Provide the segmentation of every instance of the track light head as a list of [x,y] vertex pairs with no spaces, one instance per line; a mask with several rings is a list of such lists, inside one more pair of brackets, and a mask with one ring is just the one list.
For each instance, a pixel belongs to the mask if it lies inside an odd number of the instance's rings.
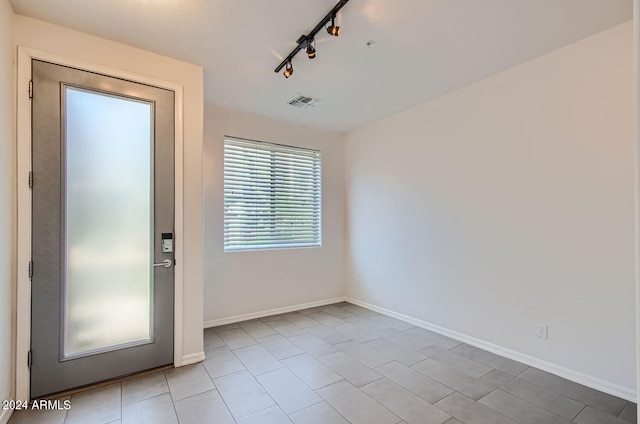
[[338,37],[340,33],[340,27],[335,25],[335,18],[334,16],[331,20],[331,25],[326,28],[327,31],[330,35]]
[[328,27],[327,26],[327,31],[330,35],[338,37],[340,32],[340,28],[341,27],[332,25]]
[[310,42],[307,47],[306,52],[307,54],[309,59],[314,59],[316,56],[316,50]]
[[289,78],[293,73],[293,69],[292,64],[291,62],[287,62],[285,69],[285,70],[283,73],[283,74],[285,78]]

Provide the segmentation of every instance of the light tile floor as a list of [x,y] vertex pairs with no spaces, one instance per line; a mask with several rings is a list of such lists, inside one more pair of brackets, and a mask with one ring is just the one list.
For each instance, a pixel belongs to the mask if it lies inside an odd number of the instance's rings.
[[346,303],[341,303],[204,330],[206,360],[200,364],[157,372],[73,395],[70,411],[16,411],[9,423],[92,424],[162,424],[166,423],[261,424],[461,424],[636,424],[636,405],[626,401],[386,316]]

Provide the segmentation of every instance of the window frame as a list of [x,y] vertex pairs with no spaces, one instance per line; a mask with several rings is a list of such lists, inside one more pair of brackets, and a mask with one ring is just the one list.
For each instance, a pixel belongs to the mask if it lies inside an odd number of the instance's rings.
[[[224,135],[223,144],[223,249],[225,253],[270,250],[312,248],[322,247],[322,154],[321,150]],[[243,196],[250,198],[262,197],[254,202],[256,210],[269,210],[261,224],[257,217],[251,217],[250,207],[236,209],[235,216],[230,212],[232,203],[247,203]],[[256,227],[256,234],[244,240],[231,241],[231,237],[241,237],[248,232],[237,227]],[[252,150],[255,162],[244,165],[237,165],[238,157],[245,160],[250,159]],[[302,191],[302,202],[288,193]],[[247,192],[232,199],[234,185],[236,190]],[[278,206],[286,217],[278,216]],[[267,232],[271,234],[271,238],[264,236]],[[238,214],[247,216],[238,219]],[[236,165],[228,165],[235,160]],[[267,176],[257,174],[267,172]],[[309,186],[308,190],[299,186]],[[285,228],[291,224],[290,231]],[[278,195],[282,203],[278,204]],[[264,189],[270,185],[269,191]],[[283,194],[288,198],[282,199]],[[296,220],[307,221],[301,223]],[[307,180],[304,174],[308,174]]]

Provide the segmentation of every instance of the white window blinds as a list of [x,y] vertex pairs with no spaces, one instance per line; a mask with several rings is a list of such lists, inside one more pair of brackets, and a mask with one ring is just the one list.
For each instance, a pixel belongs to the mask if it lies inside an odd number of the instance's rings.
[[321,246],[321,155],[318,151],[254,141],[235,139],[225,139],[224,146],[224,251],[230,251],[317,246]]

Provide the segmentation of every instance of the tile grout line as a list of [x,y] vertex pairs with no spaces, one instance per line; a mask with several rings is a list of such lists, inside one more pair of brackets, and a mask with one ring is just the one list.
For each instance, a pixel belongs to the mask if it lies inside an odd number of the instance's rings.
[[[318,391],[331,385],[336,384],[342,381],[349,381],[344,378],[344,377],[336,372],[337,376],[338,375],[343,378],[337,382],[325,385],[326,386],[321,387],[314,391],[322,400],[322,402],[326,403],[328,406],[340,416],[344,418],[347,423],[350,423],[350,421],[341,413],[336,409],[322,397],[318,392],[317,394]],[[307,354],[317,360],[318,359],[314,357],[308,353]],[[399,422],[401,422],[404,420],[400,417],[397,417],[401,419],[400,420]],[[393,415],[397,416],[396,414],[392,413]],[[335,348],[335,345],[331,345],[329,346],[334,346]],[[357,386],[356,388],[359,390],[360,390]],[[324,356],[328,355],[329,354],[325,354]],[[332,370],[334,372],[331,368],[327,367],[328,368]],[[301,348],[303,347],[299,347],[303,350],[305,350]],[[363,392],[365,395],[367,394]]]
[[[540,386],[524,378],[521,377],[518,379],[541,389],[546,390],[555,394],[562,397],[583,405],[583,408],[574,416],[572,420],[576,418],[586,407],[586,406],[590,406],[595,409],[608,415],[618,418],[623,411],[625,407],[616,415],[610,414],[597,408],[563,393],[560,393],[550,388]],[[538,407],[559,417],[564,418],[553,412],[548,410],[543,407],[528,401],[528,400],[520,398],[520,397],[510,392],[506,392],[524,401],[533,406]],[[530,369],[535,369],[534,367],[528,366],[525,369],[517,373],[513,378],[517,378],[523,373]],[[478,361],[476,361],[472,358],[470,358],[465,355],[460,355],[468,359],[486,366],[491,366],[491,365]],[[491,372],[491,371],[476,379],[482,382],[481,378],[485,376]],[[449,365],[443,364],[435,359],[429,358],[435,361],[444,366],[448,366]],[[451,368],[466,375],[469,375],[459,370],[459,369]],[[488,384],[486,381],[482,381],[486,384]],[[497,370],[497,368],[493,368],[493,370]],[[476,377],[470,376],[474,379]],[[489,385],[493,387],[490,383]],[[461,346],[457,345],[456,347]],[[576,384],[580,383],[573,383]],[[594,389],[588,388],[594,390]]]
[[[382,404],[375,399],[370,397],[369,395],[361,390],[361,387],[356,386],[348,380],[342,375],[338,372],[320,361],[318,362],[322,363],[325,367],[326,366],[342,378],[340,381],[328,384],[314,391],[317,393],[317,391],[329,386],[336,384],[342,381],[345,381],[354,387],[358,390],[364,395],[388,411],[393,415],[398,417],[402,421],[404,420],[403,419],[397,415],[397,414],[390,410]],[[367,365],[363,363],[356,358],[353,357],[346,352],[343,351],[338,348],[337,352],[341,352],[357,362],[370,369],[374,371],[375,371],[375,368],[370,367]],[[434,406],[434,405],[421,398],[419,395],[406,388],[404,388],[401,384],[400,386],[402,387],[410,393],[429,404],[429,405]],[[382,379],[386,378],[388,378],[383,375],[381,375],[381,377],[367,384],[382,380]],[[365,343],[358,342],[358,341],[352,338],[347,341],[341,343],[345,343],[351,341],[358,343],[360,343],[364,345]],[[331,354],[332,353],[328,353],[314,359],[318,360],[320,357],[325,357]],[[395,362],[395,360],[391,358],[392,359],[388,362],[384,364],[378,365],[381,366],[393,362]],[[436,408],[448,415],[451,415],[445,411],[443,411],[439,408],[436,407]],[[397,330],[400,331],[405,331],[415,327],[416,326],[411,327],[404,330]],[[334,343],[329,345],[336,347],[335,346],[340,343]],[[455,394],[456,392],[454,389],[449,387],[452,391],[453,390]],[[373,340],[377,340],[384,337],[382,336],[381,335],[378,339]],[[374,331],[374,333],[378,333],[378,331]],[[323,397],[318,394],[321,398]],[[448,386],[445,385],[445,387],[448,387]],[[327,328],[331,328],[333,327],[329,327]],[[390,328],[392,327],[388,327],[386,328]],[[332,407],[334,410],[336,409]],[[428,355],[427,358],[429,358]]]
[[[563,420],[573,421],[586,406],[583,406],[577,414],[573,418],[569,418],[563,417],[541,406],[537,405],[510,392],[506,391],[499,387],[495,387],[491,392],[476,401],[480,403],[479,401],[495,391],[499,390],[502,392],[512,396],[532,406],[540,409],[547,412],[560,419]],[[490,406],[483,404],[485,406],[499,413],[501,413]],[[511,418],[514,420],[516,419]]]
[[587,405],[584,405],[583,408],[581,408],[579,412],[571,419],[571,422],[575,422],[574,421],[580,414],[581,413],[587,408]]
[[[282,411],[287,417],[289,417],[294,414],[323,402],[325,400],[319,395],[292,371],[286,365],[282,364],[284,369],[285,368],[290,372],[303,384],[309,388],[313,392],[321,399],[320,401],[301,409],[290,414],[286,413],[282,407],[271,395],[261,382],[254,375],[254,378],[256,381],[265,391],[274,402]],[[272,406],[265,408],[262,410],[272,407]],[[271,371],[277,371],[276,369]],[[265,373],[259,375],[267,374]]]
[[[233,355],[245,368],[244,370],[236,371],[237,372],[227,374],[224,376],[217,377],[217,378],[221,378],[230,375],[236,374],[245,371],[249,373],[256,382],[265,392],[274,403],[276,405],[282,410],[282,409],[278,403],[273,399],[269,393],[262,385],[256,377],[246,366],[239,357],[235,354],[234,349],[231,349],[223,339],[223,343],[225,343],[225,345]],[[220,396],[220,397],[225,405],[225,406],[231,415],[233,420],[237,423],[238,421],[231,411],[224,398],[221,392],[219,390],[218,392]],[[241,418],[243,419],[247,417],[258,413],[274,406],[275,405],[271,405],[271,406],[266,407],[251,414],[246,417]],[[257,344],[257,345],[262,347],[262,348],[266,350],[257,340],[257,339],[250,335],[248,336],[252,337]],[[283,364],[274,356],[274,357],[277,361],[281,363],[282,366],[288,368]],[[270,326],[268,327],[272,328],[279,335],[283,336]],[[215,387],[215,382],[213,382],[213,378],[209,375],[211,379]],[[264,324],[268,326],[269,325],[263,322],[263,324]],[[268,336],[263,336],[266,337],[270,337]],[[253,346],[255,345],[251,345],[249,346]],[[217,387],[216,385],[216,389],[217,391]],[[288,416],[286,413],[284,414]],[[270,351],[269,354],[271,354]]]
[[[173,399],[173,395],[171,391],[171,389],[168,382],[168,378],[166,374],[166,371],[163,371],[163,375],[169,391],[169,395],[171,400],[171,404],[176,418],[177,423],[180,424],[180,420],[175,407],[175,402]],[[205,371],[206,373],[206,368]]]
[[[459,392],[455,391],[455,392],[446,397],[451,396],[455,394],[458,394],[472,401],[477,403],[477,404],[490,410],[512,422],[515,424],[517,424],[520,422],[514,418],[512,418],[490,407],[472,399],[465,395]],[[499,390],[495,388],[492,392],[496,390]],[[449,413],[445,411],[448,415]]]
[[[282,410],[280,406],[270,394],[264,387],[252,372],[245,366],[245,370],[241,371],[237,371],[240,372],[247,371],[259,386],[264,390],[267,395],[273,402],[276,405]],[[256,414],[274,406],[275,405],[271,405],[254,412],[253,413],[242,418],[243,419]],[[232,353],[236,358],[238,360],[242,363],[242,361],[237,357],[232,349],[230,349]],[[221,393],[220,395],[226,407],[226,403]],[[234,421],[238,422],[233,414],[231,414],[234,420]],[[227,407],[231,413],[230,410],[227,405]],[[262,345],[257,344],[260,346]]]
[[[584,405],[582,402],[562,393],[559,393],[554,390],[545,387],[539,386],[525,379],[521,378],[520,379],[525,381],[531,384],[542,389],[547,390],[553,393],[568,399]],[[478,378],[471,376],[469,377],[473,378],[478,381],[482,381],[480,379],[487,374],[492,371],[497,370],[497,368],[495,368],[488,364],[478,361],[476,361],[472,358],[468,358],[467,356],[463,355],[462,356],[470,360],[486,366],[492,368],[492,370],[486,373]],[[521,399],[521,400],[533,406],[533,407],[537,407],[550,413],[556,416],[560,416],[553,412],[546,409],[542,407],[532,403],[524,399]],[[515,375],[514,378],[516,378],[521,374],[533,367],[527,366],[527,368],[526,368]],[[461,342],[460,343],[453,347],[446,350],[448,351],[464,344],[465,343]],[[469,375],[465,373],[454,368],[451,368],[455,371],[459,371],[458,372],[464,375]],[[357,358],[353,358],[352,356],[345,352],[343,352],[351,358],[359,362]],[[415,327],[415,326],[400,331],[405,332]],[[622,409],[618,414],[618,417],[623,412],[626,405]],[[497,388],[490,384],[488,385],[494,388],[493,389],[492,392],[499,388]],[[587,404],[582,408],[581,412],[585,408],[586,408]],[[452,388],[449,388],[455,392],[460,393],[458,392]],[[332,345],[334,346],[340,343],[336,343]],[[520,398],[510,393],[508,393],[516,397]],[[448,365],[442,364],[443,366],[447,366]],[[606,413],[609,415],[614,416],[614,415]],[[487,383],[483,381],[485,384],[489,384]],[[606,414],[605,410],[600,412],[605,412]],[[448,388],[449,386],[444,385]],[[325,356],[327,355],[323,355],[321,356]],[[579,415],[579,413],[575,415]],[[366,364],[362,364],[365,365],[366,367]],[[499,413],[498,411],[495,412]],[[354,341],[358,342],[355,340],[354,340]],[[490,408],[490,409],[494,410],[491,408]],[[365,317],[368,318],[370,317]]]
[[[456,368],[454,368],[442,363],[431,357],[421,352],[421,350],[417,352],[419,352],[426,356],[427,359],[430,359],[436,362],[442,366],[449,368],[455,372],[460,374],[466,376],[470,377],[477,381],[481,382],[490,386],[493,390],[477,400],[470,399],[475,402],[480,403],[479,401],[483,398],[496,391],[497,390],[502,390],[498,387],[494,386],[480,379],[493,371],[498,370],[495,368],[493,368],[488,372],[477,378],[466,373]],[[544,408],[538,405],[532,403],[513,394],[509,392],[504,392],[518,398],[523,401],[532,406],[540,408],[560,418],[564,418]],[[434,380],[452,390],[453,392],[432,403],[426,402],[434,406],[434,404],[447,397],[454,393],[458,393],[464,396],[466,396],[453,388],[442,382],[437,380]],[[488,364],[482,363],[483,362],[476,361],[463,355],[461,356],[474,362],[487,367],[492,367]],[[502,415],[505,415],[487,405],[482,405]],[[419,397],[420,396],[409,389],[405,388],[407,390],[411,393]],[[432,378],[431,376],[420,373],[419,371],[414,369],[414,371],[418,372],[423,375],[427,377]],[[407,367],[413,369],[412,365],[411,367]],[[442,411],[448,414],[448,412]],[[459,344],[455,347],[460,346]],[[579,414],[579,413],[575,415],[577,416]],[[437,345],[432,345],[435,346]],[[374,369],[376,368],[371,368]]]
[[[569,381],[577,386],[576,387],[564,385],[554,380],[549,380],[534,378],[539,376],[534,371],[538,372],[537,368],[521,364],[526,367],[520,371],[516,368],[511,367],[507,368],[512,371],[516,371],[515,375],[510,372],[503,371],[489,364],[487,364],[481,360],[477,360],[462,353],[455,352],[454,349],[465,344],[464,342],[447,349],[443,348],[444,352],[450,352],[460,356],[460,357],[491,369],[491,370],[478,377],[469,374],[463,370],[478,374],[478,372],[472,367],[465,367],[466,363],[453,361],[450,365],[443,363],[421,352],[431,346],[443,347],[436,343],[420,349],[415,348],[416,343],[410,343],[412,339],[406,339],[406,343],[399,344],[390,339],[386,338],[387,336],[380,335],[386,330],[393,330],[399,334],[403,333],[419,339],[422,343],[431,342],[431,338],[428,333],[422,334],[416,331],[414,335],[409,331],[421,327],[414,326],[400,330],[385,325],[385,328],[376,330],[363,328],[349,321],[352,317],[367,320],[362,322],[364,326],[368,322],[381,324],[371,316],[362,316],[345,310],[343,315],[342,310],[339,314],[336,309],[331,309],[332,312],[342,316],[341,318],[329,312],[322,310],[321,307],[315,307],[312,313],[321,313],[324,315],[317,315],[323,317],[333,325],[330,325],[320,322],[312,327],[304,327],[300,326],[294,322],[295,317],[302,317],[313,320],[312,316],[298,312],[273,315],[276,319],[271,320],[275,323],[271,326],[269,321],[265,322],[258,318],[256,320],[275,332],[273,335],[266,335],[262,337],[255,337],[241,326],[237,324],[233,328],[226,327],[224,331],[236,329],[240,330],[256,343],[246,346],[242,346],[235,349],[231,349],[228,344],[224,341],[214,329],[206,329],[203,331],[208,331],[213,330],[213,334],[220,338],[222,343],[220,347],[226,348],[239,363],[244,367],[244,363],[235,352],[241,349],[251,346],[259,346],[278,362],[282,368],[260,372],[256,374],[245,367],[241,370],[222,375],[215,378],[221,378],[246,371],[248,376],[251,376],[253,379],[273,403],[272,405],[251,413],[249,416],[257,414],[275,406],[290,419],[294,415],[310,408],[317,407],[323,402],[327,407],[327,412],[334,411],[337,415],[346,419],[344,415],[338,411],[326,400],[321,396],[318,392],[330,386],[345,382],[357,390],[359,394],[365,396],[383,408],[395,417],[401,420],[400,416],[364,391],[362,388],[369,384],[382,381],[386,379],[393,382],[421,401],[436,408],[446,414],[451,415],[446,411],[434,405],[456,394],[468,399],[476,405],[486,408],[491,411],[510,420],[517,422],[516,418],[511,418],[490,406],[480,402],[483,399],[490,395],[494,394],[498,391],[503,392],[523,402],[523,406],[527,405],[531,407],[551,414],[555,417],[559,417],[565,420],[567,415],[572,415],[574,410],[578,410],[574,417],[568,419],[573,423],[588,407],[609,417],[627,422],[619,417],[624,413],[626,409],[637,405],[630,401],[625,401],[619,411],[611,413],[593,406],[592,403],[600,404],[600,398],[596,395],[605,393],[581,384]],[[316,350],[320,354],[316,356],[310,353],[303,347],[294,342],[292,339],[299,335],[308,335],[313,337],[324,343],[354,361],[367,369],[380,373],[376,369],[394,362],[404,365],[393,356],[388,355],[372,347],[368,347],[376,352],[383,354],[384,358],[389,358],[389,361],[371,368],[361,360],[366,360],[367,362],[374,363],[380,359],[375,356],[370,355],[368,350],[362,351],[358,349],[362,346],[366,346],[369,343],[376,340],[384,340],[401,349],[397,352],[418,353],[426,358],[418,362],[419,363],[425,360],[429,359],[457,374],[469,377],[475,382],[480,382],[486,384],[491,390],[476,400],[435,379],[429,375],[412,367],[418,364],[406,365],[407,368],[420,375],[432,379],[453,392],[440,398],[432,403],[423,398],[417,393],[402,384],[396,382],[392,379],[384,375],[384,374],[374,380],[360,386],[357,386],[345,378],[341,373],[336,371],[320,360],[336,352],[325,352],[324,349],[317,350],[314,345],[310,345],[312,351]],[[264,385],[259,380],[260,377],[270,372],[278,371],[276,370],[287,370],[287,373],[290,373],[306,387],[318,396],[318,399],[313,399],[316,403],[311,404],[290,414],[285,412],[280,403],[277,402],[266,389]],[[312,359],[332,372],[341,379],[325,385],[314,389],[286,364],[285,361],[306,354],[308,358]],[[169,386],[168,379],[167,370],[163,370],[164,381],[167,386],[168,392],[158,394],[135,402],[140,402],[155,398],[163,395],[169,393],[170,398],[177,423],[181,424],[180,418],[177,413],[177,409],[176,402],[192,398],[203,394],[213,390],[217,391],[222,403],[219,405],[224,408],[230,416],[232,421],[237,424],[240,420],[238,420],[232,415],[226,400],[222,396],[214,382],[214,389],[205,390],[204,392],[194,394],[177,401],[172,400],[174,395]],[[281,351],[286,352],[292,350],[294,346],[300,353],[280,358],[276,356],[260,342],[260,339],[272,336],[278,336],[284,341],[288,342],[291,345],[286,345]],[[530,385],[531,393],[518,391],[510,392],[509,387],[504,385],[501,376],[497,374],[497,385],[491,384],[483,379],[493,371],[505,373],[505,380],[508,382],[516,382],[523,385]],[[558,401],[565,399],[573,404],[563,404],[567,407],[558,409],[564,415],[560,415],[532,401],[538,401],[548,406],[553,406],[553,403],[545,403],[549,399],[553,400],[555,396],[559,396]],[[118,384],[120,391],[119,397],[120,399],[120,420],[124,422],[124,397],[123,382],[121,381],[114,384]],[[313,333],[306,330],[310,328],[316,328],[320,330],[324,328],[330,330],[325,333],[321,332],[318,334],[323,334],[323,338],[317,336]],[[342,343],[353,344],[351,353],[336,347]],[[70,424],[70,419],[68,410],[59,416],[63,423]],[[198,366],[204,369],[209,380],[213,383],[214,378],[207,368],[201,362]],[[539,385],[527,379],[523,374],[530,370],[533,372],[530,377],[544,385]],[[341,333],[350,339],[334,343],[329,342],[332,340],[338,340],[337,333]],[[491,359],[489,362],[500,365],[501,363],[495,361],[491,358],[480,355],[480,358]],[[579,390],[582,386],[594,392],[594,393]],[[305,372],[309,371],[313,371],[313,367],[304,367]],[[400,413],[405,414],[405,409],[399,409],[393,405]],[[548,373],[563,380],[567,380],[552,373]],[[288,404],[288,398],[283,398],[284,404]],[[332,305],[340,310],[345,305],[340,306]],[[376,335],[379,337],[372,340],[367,339]],[[381,400],[387,403],[387,398],[382,396]],[[229,341],[233,344],[236,340],[232,337]],[[277,330],[274,326],[278,326],[284,333]],[[620,406],[616,401],[612,405],[617,407]],[[262,364],[260,356],[258,357],[258,364]],[[349,373],[349,369],[346,368],[342,371]],[[377,312],[375,316],[384,316],[384,314],[379,314]],[[338,327],[345,327],[341,330],[335,329]],[[118,421],[117,420],[108,422],[113,424]],[[495,354],[500,359],[505,357]],[[342,322],[342,324],[335,325],[336,322]],[[580,398],[584,398],[584,400],[575,399],[576,397]],[[442,343],[446,345],[450,344],[443,341]],[[351,409],[346,409],[349,413],[351,413]],[[345,316],[347,312],[352,315]],[[511,378],[506,379],[506,374]],[[352,354],[360,357],[360,360]],[[358,377],[353,381],[359,381]],[[419,391],[417,386],[413,388]],[[528,396],[530,400],[523,398]],[[73,417],[77,418],[79,417],[73,414]],[[287,336],[284,334],[291,334],[293,335]],[[545,392],[538,392],[538,389],[543,391]],[[610,408],[616,411],[617,408]],[[507,408],[506,412],[511,413]],[[329,321],[329,316],[333,319]],[[240,336],[240,331],[236,333]],[[260,366],[258,366],[257,370],[260,370]],[[244,340],[241,336],[240,341]],[[487,352],[480,348],[477,349]],[[429,329],[425,331],[431,332]],[[324,348],[324,344],[320,347]],[[562,390],[563,386],[566,390]],[[547,400],[546,396],[550,396]],[[237,345],[242,345],[242,342]],[[584,401],[589,399],[589,402]],[[453,417],[454,421],[457,418]],[[241,420],[247,418],[243,417]],[[454,385],[457,385],[454,381]],[[292,405],[296,405],[294,402]],[[605,403],[605,407],[608,405]]]
[[[625,409],[631,405],[633,403],[629,401],[627,401],[627,403],[620,412],[617,417],[618,418],[626,422],[628,422],[626,419],[620,418]],[[630,422],[629,422],[630,424],[634,424]],[[637,404],[636,407],[637,409]]]
[[[214,385],[215,389],[213,389],[213,390],[217,391],[220,398],[229,414],[234,422],[234,423],[238,424],[236,419],[231,412],[231,411],[227,403],[215,384],[215,382],[213,382],[213,378],[207,373],[209,377]],[[184,424],[188,424],[190,423],[186,423]]]
[[[404,421],[402,417],[400,417],[395,413],[376,400],[360,389],[360,387],[356,386],[345,378],[341,376],[343,379],[325,386],[323,388],[317,389],[319,390],[342,382],[346,382],[352,386],[362,394],[370,399],[381,407],[400,419],[398,422]],[[316,394],[326,403],[330,406],[335,410],[335,408],[329,403],[316,391]],[[375,380],[371,382],[379,381],[386,377],[382,376],[382,378]],[[347,422],[351,423],[352,422],[347,419]],[[337,371],[336,374],[341,375],[337,373]],[[340,412],[336,410],[338,413]],[[371,383],[366,383],[369,384]]]
[[[316,357],[313,355],[309,354],[304,348],[289,340],[290,336],[286,336],[283,334],[279,332],[274,327],[270,326],[268,322],[263,323],[276,331],[284,338],[290,342],[297,346],[305,352],[297,355],[293,355],[290,357],[293,357],[298,356],[302,354],[306,354],[313,358],[317,360],[322,357],[329,355],[329,353],[327,353],[318,357]],[[577,400],[572,397],[568,396],[563,393],[558,393],[557,391],[544,387],[536,385],[536,384],[529,381],[520,377],[519,380],[521,380],[524,382],[531,384],[544,390],[548,390],[550,392],[558,395],[565,398],[576,402],[580,404],[582,404],[583,403]],[[489,373],[498,369],[488,364],[487,364],[481,361],[477,361],[464,355],[460,355],[463,357],[477,363],[491,368],[491,370],[479,377],[471,376],[469,376],[475,380],[480,381],[486,384],[489,384],[480,379],[485,376]],[[520,398],[520,397],[512,393],[508,392],[505,392],[521,400],[534,407],[539,408],[552,414],[555,416],[560,416],[553,412],[548,410],[545,408],[530,402],[528,400]],[[337,349],[341,352],[342,352],[350,358],[362,364],[370,369],[375,370],[375,368],[372,368],[365,364],[361,362],[358,358],[354,357],[347,352],[341,351],[343,350]],[[294,322],[290,320],[286,317],[282,317],[281,319],[288,321],[294,325],[295,325],[301,330],[305,333],[313,335],[313,334],[308,332],[305,328],[300,327]],[[526,367],[525,369],[517,373],[514,377],[515,378],[516,378],[526,371],[532,367]],[[463,372],[463,371],[456,368],[451,368],[455,371],[463,375],[469,375]],[[344,318],[340,318],[325,311],[317,311],[319,312],[323,312],[328,314],[337,319],[342,319],[344,322]],[[490,386],[494,389],[489,393],[495,392],[494,391],[499,389],[499,387],[496,387],[490,384],[488,385]],[[449,351],[465,343],[461,343],[448,349],[446,350]],[[364,343],[360,342],[352,337],[352,338],[349,340],[358,343],[365,344],[367,343]],[[618,418],[623,411],[626,406],[626,403],[625,406],[621,409],[617,415]],[[325,386],[324,386],[314,391],[316,391],[328,386],[329,386],[336,383],[332,383]],[[584,405],[580,412],[579,411],[576,415],[576,416],[580,414],[579,413],[586,408],[586,405]],[[323,325],[328,328],[332,328],[336,326],[333,326],[329,327],[325,324],[320,323],[319,325]],[[330,345],[335,346],[341,343],[327,343]],[[287,365],[283,364],[282,365],[290,371],[292,371]],[[354,317],[358,317],[360,316],[354,314],[350,318]],[[395,361],[395,359],[391,358],[391,360],[387,363]],[[401,331],[406,331],[411,329],[412,327],[409,328]],[[458,392],[452,388],[449,388],[455,392],[460,393]],[[359,318],[363,318],[367,319],[371,317],[361,317]],[[340,375],[344,381],[344,377],[338,373],[336,374]],[[415,393],[411,392],[411,390],[408,391],[416,395]],[[448,366],[446,364],[442,364],[444,366]],[[282,359],[284,359],[291,358],[289,357],[285,358]],[[333,373],[334,372],[336,371],[332,369]],[[615,416],[612,414],[606,414],[610,415]],[[366,328],[362,330],[366,331]],[[355,388],[359,389],[361,388],[357,387]],[[498,413],[500,412],[493,410]],[[605,412],[606,413],[605,411],[601,411],[601,412]],[[404,346],[400,346],[401,348]],[[440,364],[440,362],[436,361]],[[447,387],[449,386],[444,385]],[[380,405],[383,406],[384,408],[384,405]],[[376,403],[378,403],[377,400]],[[383,365],[385,364],[380,364]],[[380,379],[376,380],[377,381]],[[629,403],[631,402],[626,402]]]
[[[562,396],[583,405],[588,406],[594,409],[611,416],[617,419],[617,415],[611,414],[596,407],[595,406],[577,399],[568,394],[564,394],[554,389],[538,385],[528,379],[519,377],[521,373],[515,378],[518,378],[536,386],[552,392],[557,395]],[[616,398],[623,399],[597,390],[584,385],[566,380],[571,383],[581,387],[585,387],[590,390]],[[543,370],[540,370],[534,367],[530,367],[527,369],[533,369],[538,370],[559,378],[567,380],[563,378],[547,372]],[[620,413],[623,411],[621,409]]]
[[535,384],[523,379],[521,379],[537,388],[548,391],[554,394],[562,397],[566,399],[578,403],[583,407],[571,418],[564,417],[540,405],[534,403],[528,400],[523,398],[517,394],[503,389],[500,387],[496,387],[491,384],[484,382],[489,385],[496,388],[494,390],[500,390],[523,401],[527,403],[550,413],[556,416],[569,421],[573,421],[587,406],[581,402],[576,401],[568,397],[551,391],[543,387],[536,385]]
[[[390,412],[392,415],[396,416],[398,415],[394,413],[387,408],[376,400],[372,398],[365,393],[360,390],[360,387],[358,387],[349,382],[346,378],[335,370],[334,370],[321,362],[320,363],[325,366],[333,372],[334,372],[342,378],[340,381],[328,384],[315,390],[312,388],[308,386],[308,384],[298,377],[296,373],[292,370],[285,364],[283,364],[276,358],[283,366],[285,368],[290,372],[299,380],[304,384],[318,396],[322,400],[319,402],[306,408],[301,409],[303,410],[318,404],[319,403],[323,402],[327,403],[327,405],[331,406],[330,404],[326,402],[326,401],[317,391],[329,386],[336,384],[343,381],[346,381],[358,390],[363,394],[386,410]],[[283,412],[282,408],[275,399],[273,399],[269,393],[256,377],[257,376],[250,372],[252,371],[247,370],[252,376],[257,383],[262,387],[272,400]],[[295,343],[290,341],[288,336],[286,336],[278,332],[278,330],[274,328],[269,325],[269,327],[273,328],[274,330],[275,331],[283,337],[288,340],[295,345]],[[235,352],[231,349],[230,349],[236,358],[242,362],[235,354]],[[380,376],[382,377],[373,381],[378,381],[383,378],[384,378],[384,376]],[[305,353],[313,358],[313,357],[313,356],[309,354],[305,350]],[[362,363],[355,358],[351,359],[355,360],[360,363]],[[262,411],[271,407],[271,406],[260,410]],[[293,414],[284,414],[288,417]],[[304,332],[310,334],[307,331],[302,329]],[[397,417],[401,420],[402,422],[402,417]],[[260,375],[264,374],[267,372],[259,374]],[[302,410],[294,412],[295,413],[299,412]],[[373,368],[371,368],[367,366],[367,368],[371,369]],[[328,354],[326,355],[322,355],[325,356],[330,355]],[[365,366],[367,365],[363,364],[361,365]],[[254,413],[257,413],[261,411],[258,411]],[[347,354],[347,356],[352,357]],[[335,410],[336,409],[332,407],[332,409],[334,409]],[[296,356],[300,356],[298,355],[293,355]],[[268,325],[268,323],[264,324]],[[295,325],[295,323],[291,324]],[[300,348],[303,350],[305,349]],[[340,350],[337,351],[341,352]],[[317,358],[314,358],[315,359],[317,360]],[[324,324],[319,324],[322,325]],[[349,339],[352,340],[354,339]]]
[[[124,405],[123,392],[122,383],[120,383],[120,419],[122,424],[123,419]],[[163,374],[164,376],[164,372],[163,370]]]

